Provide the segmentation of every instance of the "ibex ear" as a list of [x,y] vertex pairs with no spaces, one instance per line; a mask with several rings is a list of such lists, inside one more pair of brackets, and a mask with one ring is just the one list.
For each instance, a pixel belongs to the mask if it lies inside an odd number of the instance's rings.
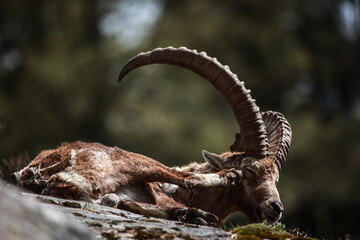
[[206,161],[216,170],[220,171],[224,169],[225,168],[224,163],[224,159],[220,156],[216,154],[208,152],[205,150],[203,150],[202,153],[203,156]]

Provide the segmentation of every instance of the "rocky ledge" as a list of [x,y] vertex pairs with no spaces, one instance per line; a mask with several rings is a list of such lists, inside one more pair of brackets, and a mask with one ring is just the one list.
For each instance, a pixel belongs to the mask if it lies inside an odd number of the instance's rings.
[[0,236],[4,239],[231,239],[231,233],[218,228],[208,227],[149,217],[144,216],[113,208],[81,201],[67,200],[23,192],[19,189],[3,182],[0,182],[0,206],[1,210],[0,219]]

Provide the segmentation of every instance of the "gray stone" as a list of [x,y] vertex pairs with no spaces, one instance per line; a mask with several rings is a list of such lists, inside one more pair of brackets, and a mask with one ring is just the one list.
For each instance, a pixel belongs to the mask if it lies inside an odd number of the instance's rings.
[[180,222],[144,216],[121,210],[105,206],[79,201],[67,200],[46,196],[28,193],[21,193],[14,187],[8,187],[0,183],[0,206],[2,214],[0,216],[0,235],[5,239],[117,239],[230,239],[231,234],[222,229],[192,224],[185,224]]
[[15,187],[9,186],[2,182],[0,185],[0,206],[1,210],[0,219],[0,233],[1,239],[6,240],[27,239],[31,240],[52,239],[95,239],[96,235],[95,231],[91,230],[84,224],[71,218],[66,214],[60,211],[52,210],[47,204],[41,203],[30,198],[22,196]]

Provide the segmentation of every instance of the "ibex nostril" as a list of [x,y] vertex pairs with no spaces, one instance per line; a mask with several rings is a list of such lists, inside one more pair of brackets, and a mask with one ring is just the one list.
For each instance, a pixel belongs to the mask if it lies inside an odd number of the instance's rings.
[[283,212],[284,210],[283,206],[281,202],[274,202],[271,204],[274,210],[279,214]]

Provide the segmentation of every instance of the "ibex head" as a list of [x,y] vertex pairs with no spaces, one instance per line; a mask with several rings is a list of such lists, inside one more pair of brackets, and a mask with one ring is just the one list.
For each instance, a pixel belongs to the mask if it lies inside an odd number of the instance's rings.
[[199,53],[195,50],[190,50],[184,47],[178,48],[170,47],[166,48],[158,48],[146,53],[141,53],[127,62],[119,76],[119,82],[127,74],[134,69],[145,65],[157,63],[176,65],[193,71],[209,81],[226,99],[230,105],[237,120],[240,130],[236,135],[236,140],[230,148],[231,152],[227,152],[221,155],[214,154],[203,151],[204,157],[214,171],[219,171],[225,168],[235,168],[243,171],[244,176],[241,184],[233,190],[233,196],[231,204],[236,205],[237,209],[243,211],[250,222],[260,222],[264,220],[275,222],[280,218],[284,209],[276,187],[279,177],[279,172],[287,157],[291,141],[291,129],[289,124],[282,114],[270,111],[261,113],[250,95],[250,91],[245,88],[244,83],[238,80],[237,76],[231,72],[228,66],[224,66],[218,62],[216,58],[210,58],[203,52]]
[[203,155],[209,165],[217,171],[224,169],[235,168],[243,171],[244,176],[240,186],[241,190],[236,192],[241,192],[243,196],[239,196],[238,200],[233,202],[246,214],[249,221],[254,222],[261,222],[265,220],[271,223],[280,219],[284,209],[276,186],[279,179],[279,171],[284,163],[289,150],[291,138],[291,131],[290,126],[282,114],[270,111],[262,113],[263,120],[269,141],[269,145],[266,157],[260,159],[248,156],[244,150],[242,143],[242,136],[240,133],[236,134],[236,138],[235,142],[231,147],[232,152],[227,152],[219,155],[203,151]]

